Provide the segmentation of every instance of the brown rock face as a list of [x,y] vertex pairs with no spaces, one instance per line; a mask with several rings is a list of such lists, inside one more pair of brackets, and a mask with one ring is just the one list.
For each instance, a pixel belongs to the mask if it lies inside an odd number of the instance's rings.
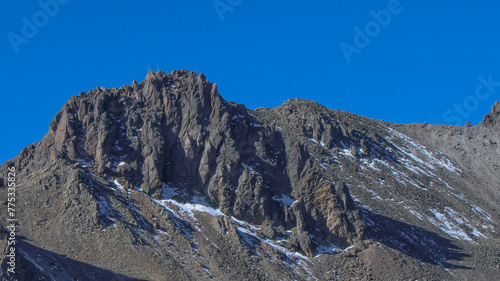
[[[0,171],[16,167],[19,273],[14,277],[6,271],[8,236],[6,214],[0,220],[1,277],[22,280],[249,280],[404,280],[414,278],[426,280],[485,280],[498,275],[500,199],[499,101],[479,126],[455,126],[420,124],[397,125],[326,108],[315,102],[298,99],[285,101],[280,107],[251,110],[233,102],[226,102],[203,74],[178,69],[170,73],[149,72],[145,81],[113,89],[98,88],[70,98],[50,124],[48,132],[42,140],[23,149],[17,157],[0,165]],[[9,179],[0,173],[0,196],[7,197]]]
[[[179,188],[190,194],[206,195],[212,203],[228,215],[258,224],[268,217],[275,226],[283,226],[288,229],[295,227],[306,237],[311,234],[324,238],[321,243],[336,243],[344,245],[362,237],[362,222],[349,194],[348,188],[341,182],[334,184],[315,174],[316,164],[309,159],[306,149],[291,132],[284,134],[273,125],[267,124],[243,106],[227,102],[218,94],[216,85],[208,82],[204,75],[181,70],[166,74],[162,72],[150,72],[144,82],[120,88],[106,89],[98,88],[71,98],[50,124],[50,131],[36,147],[35,160],[29,163],[33,169],[38,169],[57,159],[73,162],[92,163],[93,173],[117,179],[127,189],[140,188],[147,194],[157,199],[162,198],[162,183]],[[314,255],[316,244],[300,242],[300,248],[310,256]],[[285,198],[296,198],[296,203],[287,205],[278,199]],[[327,142],[330,137],[328,131],[323,136]]]

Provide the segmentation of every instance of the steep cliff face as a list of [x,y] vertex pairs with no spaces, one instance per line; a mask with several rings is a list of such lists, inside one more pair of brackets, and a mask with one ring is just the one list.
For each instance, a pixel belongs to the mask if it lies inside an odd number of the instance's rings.
[[[182,189],[188,196],[199,195],[206,196],[212,204],[228,215],[260,225],[267,218],[276,226],[283,226],[286,230],[295,227],[306,237],[318,231],[328,238],[324,242],[342,244],[362,236],[362,222],[349,194],[348,188],[341,182],[330,182],[313,172],[317,165],[308,156],[294,134],[283,135],[275,126],[267,126],[243,106],[224,101],[217,91],[217,86],[209,83],[203,75],[185,71],[175,71],[168,75],[162,72],[150,72],[143,83],[111,90],[97,89],[70,99],[51,124],[49,132],[37,147],[37,155],[50,162],[61,158],[71,162],[92,163],[92,172],[115,178],[118,183],[128,189],[140,188],[148,195],[156,199],[163,198],[162,185]],[[300,243],[300,248],[310,256],[314,254],[315,248],[309,238]],[[279,198],[295,198],[296,202],[286,205]],[[38,166],[42,167],[47,163],[41,160]]]
[[[145,81],[113,89],[98,88],[70,98],[50,124],[49,131],[41,141],[27,147],[15,158],[4,163],[0,168],[15,167],[18,171],[20,233],[27,239],[20,241],[24,275],[33,272],[44,277],[71,276],[82,278],[134,278],[154,280],[202,280],[214,278],[222,280],[279,280],[317,278],[321,280],[355,278],[377,279],[414,277],[415,271],[422,277],[447,279],[450,268],[458,268],[453,274],[467,276],[467,268],[450,264],[471,255],[472,262],[481,261],[481,273],[496,272],[491,259],[499,248],[492,247],[486,261],[476,256],[472,244],[491,245],[497,240],[498,196],[499,177],[495,174],[498,157],[498,102],[482,123],[474,128],[446,126],[390,124],[323,107],[315,102],[297,99],[287,101],[277,108],[250,110],[233,102],[226,102],[203,74],[179,70],[171,73],[149,72]],[[409,272],[391,275],[391,267],[378,266],[378,255],[398,257],[396,264]],[[461,136],[477,134],[486,136],[490,143],[482,146]],[[468,149],[479,151],[477,155],[463,155],[451,147],[458,141]],[[34,270],[50,263],[64,264],[46,271]],[[5,194],[5,178],[1,176],[0,187]],[[92,276],[85,276],[84,271],[94,272]]]

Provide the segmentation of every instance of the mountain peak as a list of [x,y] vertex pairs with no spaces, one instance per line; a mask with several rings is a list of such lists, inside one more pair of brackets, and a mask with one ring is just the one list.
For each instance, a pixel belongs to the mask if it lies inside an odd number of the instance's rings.
[[495,127],[500,128],[500,101],[496,101],[494,105],[492,106],[490,114],[486,114],[484,117],[482,122],[481,123],[482,125],[490,127]]
[[[19,257],[27,267],[18,270],[31,277],[33,270],[46,270],[38,274],[48,279],[57,276],[61,279],[87,279],[81,272],[95,272],[97,280],[110,280],[109,273],[85,265],[94,265],[144,280],[238,280],[365,280],[405,280],[416,277],[435,280],[460,279],[497,272],[495,258],[500,249],[498,225],[500,194],[499,158],[497,145],[500,139],[498,130],[482,126],[463,127],[440,125],[419,126],[391,124],[341,111],[329,109],[314,101],[299,99],[288,100],[276,108],[249,110],[243,105],[225,101],[203,74],[185,70],[175,70],[170,73],[150,71],[144,81],[119,88],[98,88],[70,98],[50,124],[49,131],[41,141],[27,147],[15,158],[1,165],[0,170],[16,167],[16,197],[21,198],[19,237],[26,237],[26,241],[19,241]],[[500,106],[497,102],[483,123],[488,126],[498,124]],[[0,173],[0,194],[6,195],[10,179]],[[2,235],[0,245],[6,246],[8,235]],[[65,275],[54,264],[61,264]],[[477,264],[491,268],[483,270]]]

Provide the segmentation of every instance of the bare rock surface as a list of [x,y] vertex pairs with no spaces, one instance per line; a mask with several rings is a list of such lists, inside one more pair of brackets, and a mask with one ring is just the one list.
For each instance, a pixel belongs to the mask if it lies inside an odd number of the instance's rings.
[[301,99],[289,100],[279,107],[250,110],[239,104],[225,101],[203,74],[177,69],[171,73],[149,72],[145,81],[113,89],[97,88],[70,98],[51,123],[44,139],[23,149],[18,156],[1,165],[0,194],[6,199],[7,167],[16,167],[18,233],[18,273],[7,273],[7,227],[5,208],[1,210],[2,275],[4,279],[31,280],[408,280],[491,280],[492,276],[500,276],[500,238],[498,231],[500,197],[499,102],[479,125],[465,127],[419,124],[392,124],[326,108],[315,102]]

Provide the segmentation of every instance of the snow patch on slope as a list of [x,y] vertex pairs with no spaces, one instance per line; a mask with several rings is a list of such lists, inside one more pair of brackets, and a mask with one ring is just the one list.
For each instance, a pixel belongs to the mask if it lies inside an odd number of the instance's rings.
[[468,236],[466,232],[456,225],[450,218],[446,216],[446,214],[441,213],[434,209],[429,209],[429,211],[433,213],[434,217],[427,217],[428,221],[445,233],[452,237],[456,239],[472,242],[473,240]]
[[271,198],[275,201],[279,202],[283,205],[285,205],[290,206],[297,202],[297,200],[291,196],[282,194],[281,195],[280,197],[276,196],[274,196]]
[[392,143],[398,150],[404,154],[410,159],[431,169],[436,170],[436,166],[444,168],[458,175],[463,172],[459,168],[454,166],[451,161],[443,157],[437,158],[434,154],[440,154],[431,152],[424,146],[415,142],[410,138],[404,134],[397,131],[391,128],[388,128],[388,132],[392,137],[392,139],[402,139],[405,143],[405,147],[400,147],[392,142]]

